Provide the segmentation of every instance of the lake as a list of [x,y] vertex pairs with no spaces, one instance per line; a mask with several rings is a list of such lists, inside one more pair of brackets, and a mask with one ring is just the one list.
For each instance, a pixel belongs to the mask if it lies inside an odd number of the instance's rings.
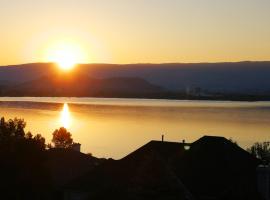
[[241,147],[246,148],[257,141],[261,141],[270,140],[270,102],[234,102],[212,101],[190,101],[168,100],[127,99],[83,98],[59,98],[55,97],[51,98],[31,97],[0,97],[0,116],[4,116],[7,119],[16,117],[20,118],[24,118],[27,123],[26,130],[32,132],[33,134],[40,133],[46,138],[46,142],[50,142],[54,130],[62,126],[66,126],[72,134],[74,141],[82,144],[82,151],[86,153],[91,153],[95,156],[100,157],[119,159],[143,145],[151,140],[161,140],[161,135],[165,135],[165,140],[181,142],[183,139],[187,142],[192,142],[205,135],[209,135],[222,136],[236,140]]

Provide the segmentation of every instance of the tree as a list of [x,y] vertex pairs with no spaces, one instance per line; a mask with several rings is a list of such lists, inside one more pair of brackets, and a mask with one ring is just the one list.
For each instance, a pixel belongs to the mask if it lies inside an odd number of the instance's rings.
[[26,126],[26,122],[22,119],[14,118],[13,120],[11,119],[7,121],[6,122],[4,117],[2,117],[0,121],[0,135],[1,139],[13,138],[17,139],[22,138],[24,138],[25,134],[24,129]]
[[33,140],[36,145],[41,148],[44,149],[46,148],[45,139],[41,134],[38,134],[34,136]]
[[44,163],[46,159],[45,144],[45,139],[39,134],[34,136],[29,132],[25,134],[26,122],[22,119],[17,118],[6,121],[3,117],[0,120],[0,162],[1,180],[0,184],[1,192],[1,198],[6,199],[18,199],[18,197],[29,197],[26,199],[33,199],[36,192],[45,189],[50,182],[49,181]]
[[33,137],[32,133],[31,132],[25,133],[26,122],[22,119],[17,118],[11,119],[10,118],[7,122],[3,116],[0,120],[0,154],[2,150],[4,153],[6,152],[19,150],[17,151],[21,153],[27,149],[31,149],[34,148],[39,151],[40,149],[41,151],[45,149],[45,138],[41,136],[43,135],[38,134]]
[[62,127],[60,129],[56,129],[53,133],[53,137],[52,142],[53,142],[55,147],[58,148],[71,148],[73,143],[72,135],[68,132],[66,128]]
[[229,138],[229,141],[238,146],[238,145],[237,141],[232,138]]
[[257,142],[255,143],[249,148],[246,150],[256,157],[263,160],[264,161],[270,162],[270,143],[269,141],[267,142]]

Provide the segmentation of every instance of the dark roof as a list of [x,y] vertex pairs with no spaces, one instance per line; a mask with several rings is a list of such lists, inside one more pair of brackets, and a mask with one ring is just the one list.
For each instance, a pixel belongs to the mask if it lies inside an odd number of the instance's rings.
[[196,197],[214,197],[225,198],[224,196],[229,196],[229,199],[235,199],[231,196],[240,191],[248,191],[242,194],[256,199],[255,170],[260,161],[244,150],[224,137],[209,136],[205,136],[191,144],[190,150],[186,152],[186,154],[175,161],[175,168],[178,175],[184,183]]
[[54,148],[47,151],[47,160],[46,165],[50,173],[51,178],[52,180],[53,186],[58,187],[62,186],[67,183],[76,178],[77,178],[92,169],[100,163],[99,159],[82,153],[71,149]]
[[176,175],[169,164],[169,160],[173,157],[172,154],[182,154],[184,150],[184,145],[180,143],[166,142],[151,141],[137,150],[122,159],[115,161],[108,161],[102,165],[75,181],[66,188],[83,189],[91,193],[91,198],[104,199],[109,197],[113,199],[172,199],[193,199],[193,197],[181,181]]
[[165,160],[168,160],[176,156],[178,156],[184,153],[185,149],[185,146],[189,146],[191,144],[174,142],[162,141],[151,141],[148,143],[121,159],[123,161],[131,160],[140,158],[140,157],[150,153],[152,153],[156,155]]
[[[259,162],[258,160],[235,144],[223,137],[205,136],[190,144],[171,142],[151,141],[140,148],[121,159],[116,161],[108,161],[78,179],[67,186],[68,189],[88,191],[92,199],[112,198],[121,199],[191,199],[194,197],[200,199],[207,199],[211,198],[216,199],[235,199],[236,195],[238,200],[247,198],[256,199],[255,170]],[[190,150],[185,150],[184,146],[190,146]]]

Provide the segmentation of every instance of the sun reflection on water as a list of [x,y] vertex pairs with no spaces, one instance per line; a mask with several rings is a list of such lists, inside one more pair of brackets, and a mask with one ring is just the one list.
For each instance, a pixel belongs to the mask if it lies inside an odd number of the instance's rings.
[[63,108],[61,112],[60,121],[61,126],[66,128],[70,128],[71,122],[71,117],[68,104],[66,103],[64,103]]

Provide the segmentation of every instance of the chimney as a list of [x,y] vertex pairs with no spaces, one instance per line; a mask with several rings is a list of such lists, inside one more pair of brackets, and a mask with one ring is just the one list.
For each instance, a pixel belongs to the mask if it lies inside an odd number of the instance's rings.
[[162,142],[164,142],[164,135],[162,135]]
[[185,140],[182,140],[182,143],[185,144]]
[[76,151],[80,152],[81,144],[79,143],[75,143],[72,145],[72,149]]

